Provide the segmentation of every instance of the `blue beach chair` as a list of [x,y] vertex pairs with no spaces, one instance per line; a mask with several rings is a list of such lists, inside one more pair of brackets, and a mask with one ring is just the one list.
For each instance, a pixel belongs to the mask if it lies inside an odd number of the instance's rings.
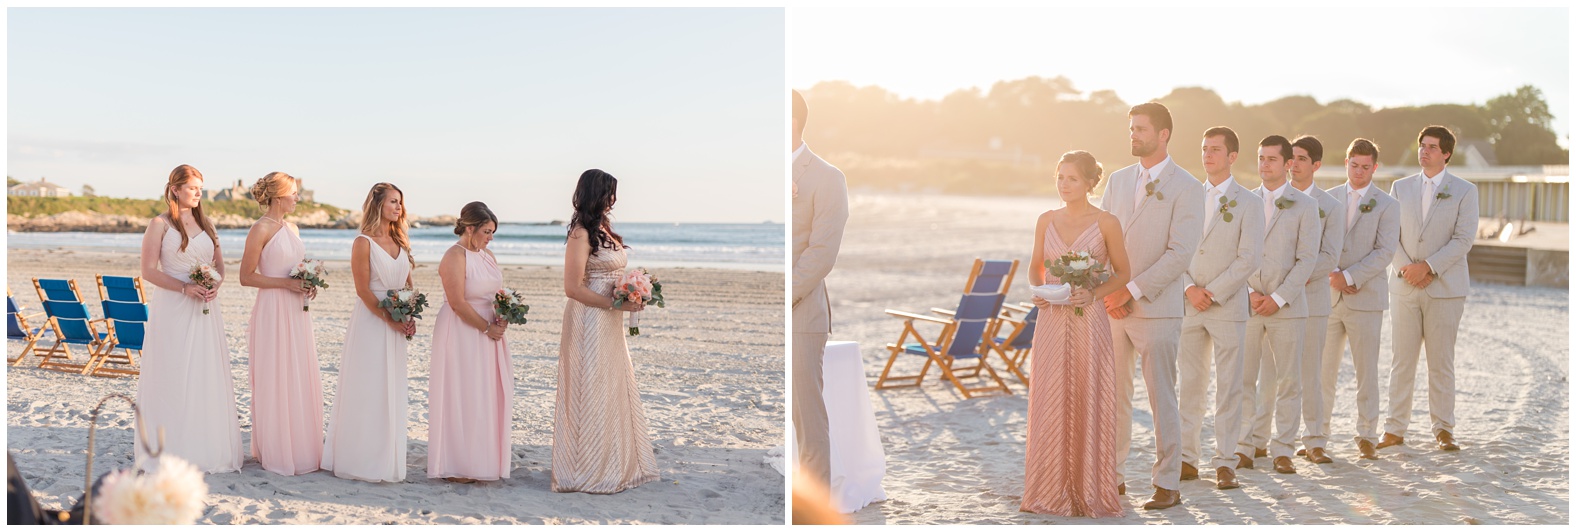
[[8,287],[7,292],[7,312],[8,340],[13,341],[24,342],[25,346],[15,358],[8,358],[8,363],[13,366],[18,365],[30,354],[34,352],[35,346],[47,331],[46,326],[31,326],[30,320],[46,315],[42,312],[24,313],[17,304],[11,292]]
[[139,375],[140,371],[132,356],[134,350],[140,358],[146,331],[146,324],[148,320],[148,307],[145,303],[104,300],[102,305],[108,332],[92,356],[83,374],[120,376]]
[[[944,379],[952,383],[967,400],[977,394],[994,392],[1013,393],[985,360],[995,344],[994,339],[1001,326],[999,315],[1012,278],[1018,266],[1018,261],[991,261],[976,259],[965,286],[965,291],[954,311],[932,309],[943,318],[888,309],[886,313],[904,321],[903,331],[897,342],[886,346],[890,353],[889,359],[877,382],[876,389],[919,386],[932,363],[940,368]],[[922,356],[927,359],[917,375],[893,376],[890,372],[898,358],[904,354]],[[931,340],[927,340],[915,326],[915,322],[935,323],[943,327]],[[980,377],[983,371],[991,381],[982,386],[967,387],[958,377]],[[973,366],[959,367],[958,361],[973,360]]]
[[[1004,326],[1009,325],[1013,328],[1004,337],[999,336],[994,339],[993,350],[998,353],[1010,369],[1025,386],[1029,385],[1027,364],[1032,345],[1039,308],[1031,304],[1016,305],[1004,304],[1001,319]],[[1015,318],[1013,314],[1022,314],[1022,318]]]
[[70,371],[83,371],[87,366],[87,360],[79,363],[74,360],[70,346],[77,345],[85,348],[90,359],[105,335],[97,331],[93,323],[105,321],[93,319],[87,305],[83,301],[75,280],[47,279],[34,278],[33,282],[48,320],[48,326],[55,336],[55,343],[49,349],[35,349],[35,354],[42,356],[38,367]]
[[141,277],[110,276],[98,275],[97,282],[100,296],[102,301],[111,301],[141,303],[147,303]]

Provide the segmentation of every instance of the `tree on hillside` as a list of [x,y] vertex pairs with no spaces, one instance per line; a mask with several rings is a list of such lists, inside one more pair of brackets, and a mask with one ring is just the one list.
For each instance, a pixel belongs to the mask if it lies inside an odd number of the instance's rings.
[[22,183],[22,182],[8,175],[7,178],[7,188],[17,185]]
[[89,198],[96,197],[95,189],[89,184],[84,184],[82,187],[82,195]]

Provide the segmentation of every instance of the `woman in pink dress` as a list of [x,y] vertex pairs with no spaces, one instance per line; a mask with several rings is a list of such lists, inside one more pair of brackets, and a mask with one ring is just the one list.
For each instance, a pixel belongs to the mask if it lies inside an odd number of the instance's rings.
[[281,172],[271,172],[255,184],[250,192],[265,211],[248,233],[240,267],[240,284],[259,289],[248,329],[252,427],[251,452],[265,470],[288,476],[319,470],[322,452],[323,422],[322,390],[310,312],[304,311],[305,301],[317,295],[311,283],[288,277],[292,268],[304,258],[304,246],[297,227],[283,219],[299,202],[300,180]]
[[472,202],[463,207],[454,229],[460,240],[444,254],[438,269],[446,298],[437,315],[433,337],[429,402],[429,430],[428,477],[463,483],[508,479],[511,468],[511,431],[514,381],[509,351],[504,340],[507,324],[495,318],[494,297],[503,287],[503,276],[491,251],[486,248],[497,228],[497,218],[483,202]]
[[[1119,219],[1089,203],[1088,195],[1101,178],[1101,167],[1088,152],[1076,151],[1064,154],[1058,164],[1057,187],[1066,207],[1046,212],[1038,218],[1029,278],[1035,286],[1061,280],[1048,278],[1045,264],[1070,251],[1087,251],[1094,261],[1106,264],[1111,276],[1094,289],[1074,289],[1067,305],[1055,305],[1038,297],[1033,298],[1039,312],[1031,355],[1031,380],[1024,492],[1021,511],[1069,516],[1112,517],[1124,515],[1114,476],[1116,383],[1114,377],[1115,359],[1108,317],[1101,301],[1103,296],[1126,285],[1130,274]],[[1074,310],[1084,308],[1082,317]]]

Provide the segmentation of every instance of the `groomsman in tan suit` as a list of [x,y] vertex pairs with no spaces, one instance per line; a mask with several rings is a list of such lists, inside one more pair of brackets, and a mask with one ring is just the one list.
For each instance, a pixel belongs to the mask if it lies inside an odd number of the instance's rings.
[[1372,178],[1379,165],[1378,149],[1370,140],[1358,138],[1350,144],[1345,159],[1348,182],[1332,189],[1328,192],[1340,202],[1347,218],[1341,253],[1335,270],[1328,275],[1329,293],[1334,302],[1327,327],[1320,374],[1320,382],[1323,408],[1318,422],[1319,434],[1329,434],[1340,364],[1349,342],[1357,383],[1356,441],[1362,459],[1377,459],[1376,447],[1380,405],[1378,364],[1383,314],[1388,308],[1388,284],[1386,270],[1399,245],[1400,213],[1396,200],[1372,184]]
[[1188,270],[1183,274],[1185,308],[1179,357],[1180,409],[1183,434],[1181,480],[1199,479],[1195,465],[1201,460],[1200,442],[1211,360],[1214,364],[1216,389],[1214,419],[1215,453],[1210,465],[1215,466],[1217,489],[1239,488],[1234,471],[1238,461],[1234,454],[1241,425],[1243,345],[1249,313],[1247,278],[1257,270],[1263,244],[1264,214],[1260,197],[1235,182],[1230,170],[1238,155],[1239,139],[1232,129],[1217,126],[1203,133],[1202,158],[1208,179],[1203,185],[1205,226],[1197,254],[1192,256]]
[[1303,422],[1302,447],[1297,454],[1316,464],[1325,464],[1333,462],[1324,449],[1329,435],[1320,428],[1319,419],[1325,409],[1322,404],[1321,363],[1326,328],[1332,305],[1327,276],[1317,274],[1333,271],[1340,256],[1346,225],[1346,217],[1341,202],[1314,184],[1314,174],[1322,165],[1323,146],[1314,136],[1304,135],[1292,141],[1293,157],[1290,168],[1291,186],[1316,200],[1321,227],[1320,245],[1314,268],[1305,288],[1308,310],[1308,318],[1305,326],[1300,369]]
[[823,398],[822,359],[830,331],[830,304],[824,281],[834,265],[848,215],[846,184],[843,173],[810,151],[802,138],[808,112],[806,103],[801,94],[793,90],[792,126],[793,276],[793,419],[797,444],[803,467],[824,485],[830,481],[830,445],[826,407]]
[[1389,388],[1389,411],[1380,448],[1403,444],[1411,413],[1415,377],[1420,348],[1426,349],[1428,361],[1428,389],[1431,430],[1441,450],[1454,451],[1459,449],[1453,437],[1455,390],[1454,361],[1456,336],[1470,286],[1466,257],[1475,239],[1479,215],[1476,186],[1446,171],[1457,139],[1445,126],[1429,126],[1420,132],[1418,157],[1422,172],[1396,181],[1391,189],[1400,206],[1400,243],[1392,264],[1399,274],[1390,280],[1390,307],[1393,335],[1393,357]]
[[[1239,468],[1253,468],[1252,453],[1266,445],[1276,471],[1285,474],[1296,474],[1291,458],[1301,415],[1300,390],[1301,351],[1307,314],[1306,285],[1317,259],[1321,226],[1316,201],[1288,184],[1287,173],[1293,152],[1291,143],[1281,136],[1273,135],[1261,140],[1258,151],[1259,171],[1263,184],[1257,191],[1264,202],[1266,221],[1265,238],[1258,271],[1249,277],[1250,305],[1253,313],[1247,324],[1243,373],[1243,417],[1247,425],[1242,431],[1238,446]],[[1255,407],[1260,394],[1274,398],[1270,408]],[[1269,421],[1272,415],[1275,431],[1271,442]]]
[[1100,206],[1121,220],[1133,281],[1103,299],[1110,315],[1116,363],[1117,403],[1115,466],[1121,494],[1125,492],[1124,464],[1129,451],[1132,426],[1133,367],[1135,351],[1142,356],[1142,370],[1156,432],[1157,458],[1150,477],[1156,492],[1144,509],[1165,509],[1180,504],[1180,415],[1177,402],[1177,358],[1184,300],[1182,277],[1195,253],[1202,230],[1203,191],[1198,180],[1171,160],[1166,149],[1173,129],[1169,110],[1157,102],[1136,105],[1129,110],[1131,154],[1140,158],[1138,163],[1113,172]]

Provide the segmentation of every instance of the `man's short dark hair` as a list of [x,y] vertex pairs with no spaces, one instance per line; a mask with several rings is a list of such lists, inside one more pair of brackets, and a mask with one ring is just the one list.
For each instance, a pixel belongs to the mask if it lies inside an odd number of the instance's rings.
[[1203,138],[1207,139],[1213,137],[1220,136],[1224,137],[1224,142],[1229,154],[1239,153],[1240,144],[1238,136],[1233,130],[1228,127],[1222,126],[1217,126],[1209,129],[1204,133]]
[[1259,147],[1279,146],[1283,159],[1289,161],[1292,157],[1292,144],[1284,137],[1277,135],[1271,135],[1260,141]]
[[1157,131],[1162,130],[1167,130],[1169,131],[1173,129],[1173,123],[1171,115],[1169,111],[1164,105],[1157,102],[1147,102],[1133,106],[1128,113],[1129,117],[1140,115],[1147,116]]
[[1310,159],[1315,163],[1322,162],[1323,151],[1322,144],[1314,137],[1310,135],[1304,135],[1299,137],[1292,142],[1293,147],[1300,148],[1307,152]]

